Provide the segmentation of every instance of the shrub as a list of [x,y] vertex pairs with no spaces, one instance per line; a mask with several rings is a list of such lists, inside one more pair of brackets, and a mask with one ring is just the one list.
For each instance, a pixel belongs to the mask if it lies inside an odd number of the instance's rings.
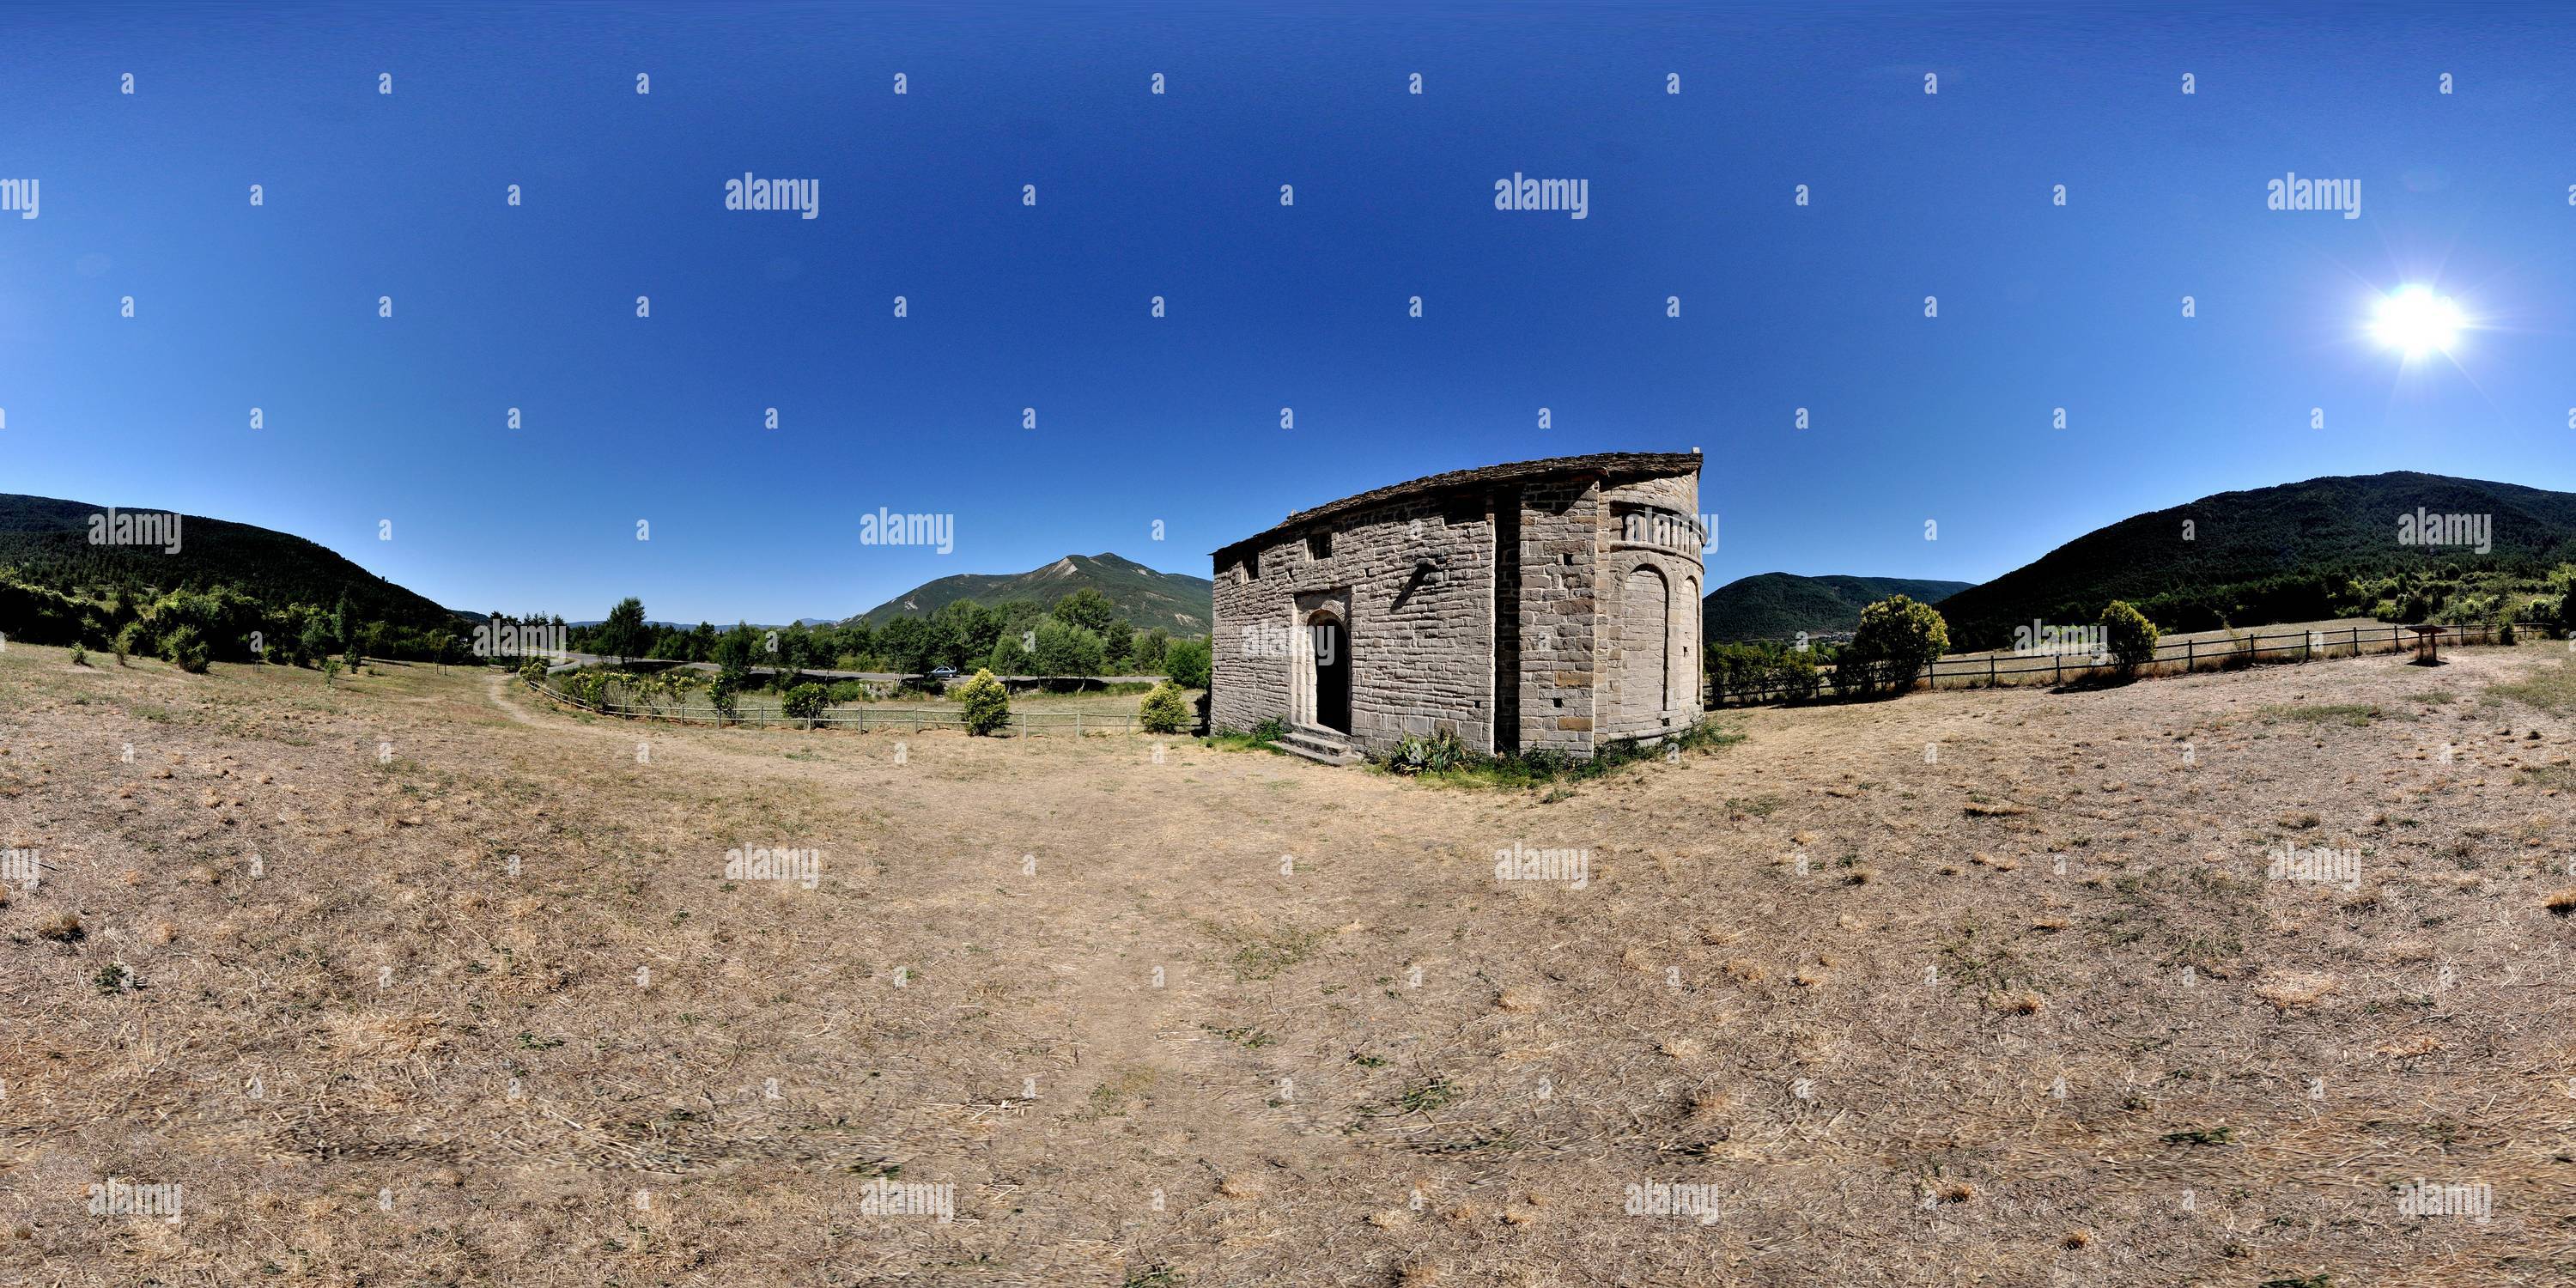
[[88,667],[87,650],[80,643],[74,643],[70,649],[70,663],[76,667]]
[[1250,732],[1256,743],[1273,743],[1283,740],[1287,734],[1286,724],[1279,717],[1269,717],[1258,723]]
[[2119,674],[2125,677],[2133,677],[2139,667],[2152,662],[2160,634],[2159,628],[2126,601],[2114,600],[2105,606],[2099,618],[2105,637],[2105,645]]
[[208,647],[194,626],[182,625],[163,636],[161,645],[164,658],[188,673],[202,673],[207,670],[209,659]]
[[826,690],[829,700],[834,703],[852,703],[870,700],[871,694],[868,686],[864,681],[852,680],[841,680],[830,684]]
[[1385,759],[1386,767],[1395,772],[1406,774],[1443,771],[1457,767],[1470,759],[1470,754],[1453,734],[1442,734],[1428,738],[1417,735],[1407,735],[1398,742]]
[[118,631],[114,640],[114,647],[120,666],[126,665],[129,656],[136,653],[148,653],[152,651],[150,632],[140,619],[129,622]]
[[1836,688],[1847,695],[1864,696],[1884,692],[1901,692],[1911,687],[1923,667],[1949,649],[1946,623],[1938,611],[1901,594],[1869,605],[1863,611],[1853,638],[1837,657]]
[[1711,681],[1723,692],[1765,696],[1776,695],[1795,702],[1815,697],[1821,684],[1816,667],[1817,649],[1800,650],[1776,641],[1710,645],[1704,654]]
[[517,673],[523,681],[533,684],[542,684],[546,676],[546,664],[542,658],[530,657],[522,661]]
[[786,692],[781,701],[781,709],[788,718],[808,721],[808,728],[825,710],[828,695],[820,684],[807,682],[795,685]]
[[1182,688],[1204,690],[1209,687],[1212,669],[1212,649],[1208,640],[1173,640],[1165,647],[1163,661],[1164,674],[1174,683]]
[[1145,733],[1174,734],[1182,732],[1191,722],[1191,712],[1180,687],[1168,682],[1156,685],[1142,700],[1139,708],[1140,724]]
[[325,657],[322,662],[320,669],[325,682],[326,688],[331,686],[341,670],[341,664],[337,658]]
[[990,736],[1009,724],[1011,716],[1007,688],[987,669],[979,669],[976,675],[955,690],[966,729],[972,736]]

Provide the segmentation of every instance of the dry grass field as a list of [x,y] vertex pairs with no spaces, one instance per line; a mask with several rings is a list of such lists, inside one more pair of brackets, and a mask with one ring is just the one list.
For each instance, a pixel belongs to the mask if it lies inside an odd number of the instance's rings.
[[[13,645],[0,655],[0,840],[44,864],[0,912],[0,1281],[34,1284],[1077,1285],[2488,1285],[2576,1283],[2575,665],[2560,644],[2458,651],[2438,670],[2380,656],[2160,680],[2096,692],[1937,691],[1872,705],[1728,712],[1743,741],[1549,792],[1481,792],[1146,736],[1010,739],[652,727],[562,714],[483,673],[388,666],[326,690],[314,673],[220,667],[209,677]],[[818,850],[816,883],[726,877],[728,849]],[[2398,1185],[2488,1185],[2485,1217],[2405,1215]],[[180,1218],[91,1212],[91,1186],[179,1185]],[[1579,851],[1585,881],[1496,880],[1496,851]],[[2267,878],[2268,853],[2290,845],[2358,865],[2345,884]],[[1692,1212],[1630,1214],[1630,1186],[1682,1186]],[[913,1202],[954,1201],[950,1217],[879,1210],[889,1180]]]

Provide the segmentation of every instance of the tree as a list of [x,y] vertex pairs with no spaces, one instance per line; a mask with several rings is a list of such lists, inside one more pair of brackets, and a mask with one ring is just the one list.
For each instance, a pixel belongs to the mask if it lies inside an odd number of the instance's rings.
[[1140,673],[1159,673],[1164,663],[1164,656],[1170,642],[1170,636],[1167,629],[1157,626],[1137,637],[1133,652],[1134,667]]
[[919,618],[903,617],[890,620],[879,632],[879,650],[894,670],[909,674],[925,673],[942,664],[942,640],[929,621]]
[[1010,714],[1007,688],[988,670],[979,670],[975,676],[957,689],[954,696],[960,701],[963,723],[971,736],[990,736],[1009,724]]
[[182,624],[164,635],[161,644],[164,657],[184,671],[201,674],[208,669],[209,650],[202,637],[194,626]]
[[1164,673],[1176,684],[1186,689],[1205,689],[1210,685],[1212,669],[1212,651],[1208,641],[1197,639],[1171,640],[1164,654]]
[[1003,628],[1000,615],[967,598],[941,606],[932,616],[933,629],[940,633],[943,650],[950,650],[942,661],[959,666],[971,665],[990,656]]
[[787,691],[781,701],[782,712],[790,718],[806,721],[809,729],[826,708],[828,696],[824,688],[818,684],[807,682],[798,684]]
[[634,657],[641,657],[649,648],[650,634],[645,624],[644,607],[639,598],[630,596],[620,601],[610,612],[596,632],[595,638],[600,650],[622,661]]
[[1131,659],[1137,634],[1123,622],[1113,623],[1103,640],[1103,656],[1105,664],[1112,672],[1123,672]]
[[1190,721],[1191,712],[1179,686],[1167,681],[1154,686],[1139,705],[1140,724],[1145,733],[1174,734],[1183,731]]
[[1058,619],[1042,621],[1034,628],[1035,646],[1031,674],[1050,678],[1070,678],[1101,674],[1104,665],[1100,637],[1089,629]]
[[1947,624],[1937,610],[1901,594],[1869,605],[1863,611],[1853,638],[1837,658],[1836,687],[1845,694],[1868,695],[1883,692],[1902,692],[1911,687],[1924,666],[1948,650]]
[[2105,635],[2105,645],[2121,678],[2133,678],[2138,668],[2153,661],[2160,630],[2134,607],[2124,601],[2114,600],[2105,606],[2098,621]]
[[1089,630],[1096,636],[1105,637],[1119,620],[1119,613],[1114,603],[1096,589],[1084,587],[1058,600],[1053,607],[1053,616],[1060,621]]

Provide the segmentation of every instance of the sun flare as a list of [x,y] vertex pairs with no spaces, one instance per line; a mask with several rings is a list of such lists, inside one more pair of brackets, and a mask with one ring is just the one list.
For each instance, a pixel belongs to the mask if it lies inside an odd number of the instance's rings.
[[2437,296],[2428,286],[2406,286],[2380,301],[2372,331],[2385,346],[2401,350],[2409,359],[2437,351],[2449,353],[2465,323],[2459,305],[2448,296]]

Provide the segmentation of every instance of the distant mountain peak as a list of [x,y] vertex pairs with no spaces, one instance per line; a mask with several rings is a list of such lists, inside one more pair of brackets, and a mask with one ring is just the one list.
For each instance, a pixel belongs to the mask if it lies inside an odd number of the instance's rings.
[[1775,571],[1741,578],[1713,590],[1702,600],[1703,639],[1712,644],[1847,633],[1857,627],[1860,611],[1872,602],[1901,594],[1934,605],[1972,585],[1958,581],[1830,575],[1808,576]]
[[1212,582],[1205,578],[1162,572],[1108,551],[1097,555],[1068,555],[1021,574],[958,574],[933,580],[893,598],[856,618],[873,625],[902,616],[930,616],[949,603],[968,599],[989,607],[1017,599],[1047,607],[1082,589],[1096,590],[1111,601],[1123,619],[1142,630],[1160,626],[1176,635],[1205,635],[1212,621]]
[[[2023,566],[1961,594],[1942,606],[1955,645],[1987,648],[2028,622],[2089,623],[2111,599],[2127,600],[2168,630],[2207,629],[2216,618],[2238,627],[2332,616],[2324,582],[2444,568],[2536,569],[2576,558],[2576,494],[2413,471],[2342,475],[2218,493],[2117,521],[2077,537]],[[2492,522],[2492,548],[2484,552],[2407,542],[2399,521],[2418,512],[2483,516]]]

